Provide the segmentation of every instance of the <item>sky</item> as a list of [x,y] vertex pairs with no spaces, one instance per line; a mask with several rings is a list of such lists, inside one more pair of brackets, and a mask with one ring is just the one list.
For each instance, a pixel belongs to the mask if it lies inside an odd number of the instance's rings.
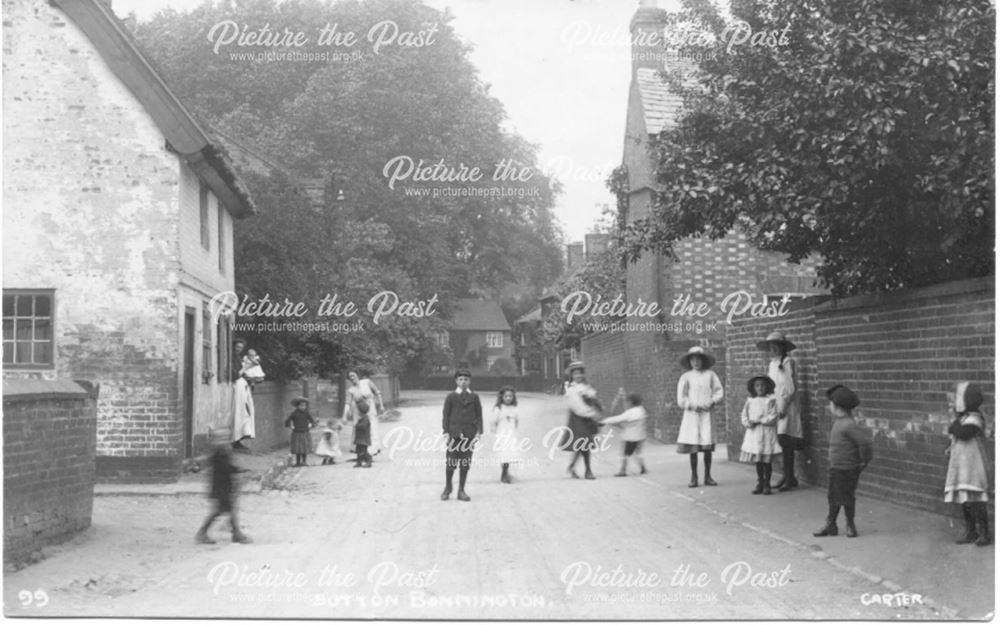
[[[491,93],[503,103],[509,117],[508,128],[538,146],[540,168],[560,180],[565,190],[557,199],[556,214],[562,225],[567,242],[581,240],[601,214],[604,205],[614,208],[614,198],[603,183],[612,169],[621,162],[630,72],[627,26],[638,5],[638,0],[423,0],[436,9],[449,8],[454,17],[453,26],[461,38],[473,46],[471,58],[483,81],[491,86]],[[134,11],[140,20],[146,19],[167,6],[184,12],[200,4],[201,0],[113,0],[113,8],[120,17]]]

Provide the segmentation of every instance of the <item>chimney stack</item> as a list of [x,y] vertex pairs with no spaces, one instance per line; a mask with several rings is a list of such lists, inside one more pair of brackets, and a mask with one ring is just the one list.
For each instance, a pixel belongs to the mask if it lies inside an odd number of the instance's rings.
[[570,272],[585,264],[586,260],[583,242],[575,242],[567,245],[567,271]]
[[630,23],[630,35],[633,79],[639,68],[649,68],[658,70],[663,68],[666,51],[664,37],[664,32],[666,11],[658,7],[657,0],[640,0],[639,6]]

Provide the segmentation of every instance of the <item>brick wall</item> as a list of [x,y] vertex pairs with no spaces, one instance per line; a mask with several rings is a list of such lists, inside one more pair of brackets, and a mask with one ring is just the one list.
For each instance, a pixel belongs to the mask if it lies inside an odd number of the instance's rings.
[[80,386],[69,381],[12,380],[4,382],[3,402],[4,528],[4,563],[22,561],[42,546],[56,542],[90,526],[92,513],[95,472],[96,406],[93,396]]
[[[197,179],[166,147],[164,137],[142,106],[106,65],[92,44],[68,18],[44,0],[4,1],[4,123],[5,141],[3,205],[4,287],[55,289],[55,363],[48,371],[4,369],[4,378],[87,379],[99,383],[97,465],[102,479],[175,479],[184,450],[181,386],[184,305],[196,306],[195,432],[231,418],[229,383],[201,381],[201,306],[220,290],[232,290],[232,244],[225,250],[224,271],[219,271],[218,202],[210,193],[209,249],[201,249]],[[225,212],[221,225],[231,242],[232,218]]]
[[[305,390],[301,381],[287,383],[263,382],[254,386],[253,392],[255,415],[255,440],[251,442],[252,448],[258,450],[269,450],[278,448],[289,443],[290,433],[284,426],[284,421],[294,409],[290,402],[296,397],[304,394]],[[310,407],[314,416],[326,416],[326,411],[320,406]]]
[[[801,348],[792,353],[799,366],[810,450],[803,456],[806,479],[825,486],[830,422],[823,390],[835,384],[845,384],[858,392],[862,402],[858,418],[873,431],[875,458],[859,484],[859,492],[922,509],[954,513],[942,500],[947,459],[943,452],[947,445],[948,405],[946,395],[960,380],[973,380],[982,386],[987,397],[983,409],[992,432],[995,409],[995,311],[993,278],[944,284],[881,296],[864,296],[822,303],[779,320],[740,322],[729,329],[728,348],[734,374],[743,380],[765,364],[752,345],[774,329],[780,328]],[[729,428],[740,431],[735,402],[729,402]],[[730,387],[739,382],[735,375]]]
[[[719,341],[670,340],[656,333],[635,331],[609,332],[587,335],[581,342],[582,355],[587,367],[588,382],[595,387],[607,410],[620,386],[628,393],[636,392],[643,396],[644,404],[650,417],[647,426],[649,436],[662,442],[673,444],[676,440],[683,412],[676,406],[677,382],[684,371],[679,360],[693,345],[701,345],[717,359],[714,369],[724,384],[726,379],[726,364],[724,351]],[[724,409],[716,409],[712,415],[717,441],[720,445],[726,441],[726,418]]]

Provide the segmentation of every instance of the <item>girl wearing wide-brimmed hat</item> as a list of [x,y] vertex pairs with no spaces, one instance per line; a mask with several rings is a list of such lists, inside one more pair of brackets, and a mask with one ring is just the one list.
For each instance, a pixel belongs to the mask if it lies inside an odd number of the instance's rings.
[[718,485],[711,476],[712,453],[715,448],[715,439],[712,425],[711,408],[722,401],[724,396],[723,387],[717,375],[711,369],[715,362],[714,358],[701,347],[694,346],[681,359],[681,366],[688,370],[679,377],[677,393],[677,404],[684,411],[677,441],[677,453],[690,454],[691,478],[689,487],[698,487],[697,458],[699,452],[704,453],[705,485],[710,486]]
[[596,447],[595,437],[599,429],[598,420],[602,417],[603,409],[597,397],[596,390],[586,382],[584,362],[574,361],[566,368],[571,380],[566,387],[566,395],[569,409],[568,434],[564,438],[562,450],[574,452],[568,471],[571,477],[578,478],[575,468],[578,458],[583,457],[585,468],[585,479],[596,479],[591,469],[590,458],[591,451]]
[[768,376],[775,384],[775,395],[778,418],[777,427],[778,439],[782,452],[783,475],[781,481],[774,487],[781,491],[786,491],[799,486],[795,474],[795,451],[803,449],[805,445],[799,402],[797,397],[796,372],[796,362],[787,354],[796,348],[795,344],[786,338],[784,334],[776,331],[771,333],[762,341],[757,344],[758,349],[768,353],[771,357],[768,366]]
[[768,376],[760,375],[752,378],[748,381],[747,386],[749,396],[744,406],[741,416],[741,421],[746,430],[740,453],[740,461],[746,463],[755,465],[758,480],[752,494],[771,495],[770,481],[772,466],[772,460],[780,454],[776,431],[777,416],[773,382]]

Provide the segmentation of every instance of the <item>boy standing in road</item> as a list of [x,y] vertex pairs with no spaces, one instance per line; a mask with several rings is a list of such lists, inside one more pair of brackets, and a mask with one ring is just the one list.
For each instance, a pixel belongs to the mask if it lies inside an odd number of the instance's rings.
[[471,462],[473,449],[483,432],[483,424],[482,407],[479,397],[469,389],[471,382],[471,372],[467,369],[458,369],[455,374],[456,390],[448,394],[445,400],[443,410],[443,432],[447,438],[446,465],[446,486],[441,496],[441,500],[448,500],[453,490],[453,477],[455,468],[459,468],[459,485],[457,499],[461,501],[471,501],[465,490],[465,486]]

